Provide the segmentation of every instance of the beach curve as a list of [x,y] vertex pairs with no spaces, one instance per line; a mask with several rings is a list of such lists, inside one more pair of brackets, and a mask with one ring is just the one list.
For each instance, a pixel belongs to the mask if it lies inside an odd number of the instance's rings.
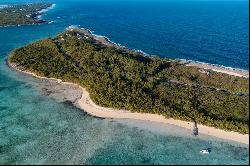
[[[19,72],[27,74],[40,79],[47,79],[51,80],[56,81],[61,84],[73,85],[78,87],[81,89],[82,93],[81,97],[79,98],[75,104],[81,109],[90,115],[102,118],[128,119],[140,120],[154,122],[162,123],[170,125],[173,125],[191,130],[193,129],[193,122],[181,121],[183,120],[168,119],[161,115],[146,113],[136,113],[126,110],[124,110],[109,108],[102,107],[94,103],[92,99],[91,99],[88,91],[83,87],[77,84],[69,82],[64,82],[60,79],[54,78],[43,77],[29,71],[24,71],[17,68],[16,64],[10,64],[8,63],[9,66]],[[198,124],[199,133],[207,135],[216,137],[224,140],[228,140],[249,145],[249,134],[241,134],[237,132],[227,131],[219,129],[213,127],[209,127],[204,125]]]

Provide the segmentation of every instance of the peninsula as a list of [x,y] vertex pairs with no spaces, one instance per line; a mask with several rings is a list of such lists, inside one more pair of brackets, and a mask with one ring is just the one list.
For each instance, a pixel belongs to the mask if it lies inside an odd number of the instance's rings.
[[[111,42],[106,38],[91,34],[88,30],[71,28],[55,37],[39,41],[17,49],[12,52],[8,60],[10,66],[20,71],[28,73],[41,78],[56,78],[60,82],[68,82],[82,86],[82,97],[79,101],[79,106],[91,114],[102,117],[127,118],[133,116],[142,117],[137,119],[142,119],[156,121],[168,121],[183,127],[190,122],[197,122],[199,126],[212,135],[227,139],[227,137],[236,137],[231,139],[237,141],[247,143],[249,128],[249,87],[249,78],[245,76],[236,76],[214,71],[206,68],[202,69],[193,65],[189,65],[178,60],[147,56],[141,53],[117,46]],[[245,141],[238,141],[243,138]]]
[[53,6],[53,4],[49,3],[39,3],[35,4],[17,5],[6,5],[1,7],[3,8],[0,8],[0,26],[8,26],[25,25],[38,24],[47,23],[47,21],[41,20],[39,18],[43,11]]

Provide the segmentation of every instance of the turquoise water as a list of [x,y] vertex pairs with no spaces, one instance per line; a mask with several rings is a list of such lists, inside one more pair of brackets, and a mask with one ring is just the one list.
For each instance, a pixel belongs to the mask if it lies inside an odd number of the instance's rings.
[[[163,17],[162,24],[166,18],[160,15],[152,17],[148,17],[142,27],[140,13],[134,12],[138,9],[144,10],[149,8],[149,6],[140,7],[126,2],[114,11],[112,7],[119,4],[114,2],[97,4],[93,2],[84,2],[79,0],[67,1],[57,0],[55,9],[49,11],[43,18],[55,21],[55,23],[49,25],[16,27],[0,28],[0,126],[0,164],[249,164],[249,147],[231,142],[225,142],[206,136],[196,138],[190,137],[190,131],[171,126],[135,121],[126,121],[96,118],[88,115],[82,111],[67,104],[61,103],[44,95],[37,88],[38,84],[37,80],[23,75],[9,69],[5,63],[6,57],[12,49],[42,38],[55,35],[70,25],[80,25],[95,31],[95,33],[108,36],[114,41],[135,49],[141,49],[151,53],[158,52],[164,56],[164,46],[177,49],[179,45],[173,46],[158,41],[159,46],[153,46],[152,42],[140,36],[146,32],[156,33],[155,38],[163,31],[153,32],[149,27],[156,23],[158,28],[164,26],[154,19]],[[237,41],[231,40],[236,45],[240,45],[234,51],[243,53],[227,64],[219,60],[216,63],[228,66],[243,68],[247,67],[246,48],[244,35],[248,36],[248,32],[241,32]],[[207,145],[211,140],[213,152],[209,155],[202,155],[198,152]],[[139,32],[131,17],[132,14],[138,14],[137,20],[141,27]],[[171,41],[173,30],[162,34],[162,39],[170,37],[167,43]],[[4,0],[2,4],[31,1],[25,0]],[[163,11],[161,3],[156,3],[151,9],[160,8],[158,12]],[[223,52],[217,58],[222,60]],[[236,29],[240,27],[231,23]],[[171,55],[178,57],[179,53]],[[178,13],[174,14],[180,19]],[[173,7],[173,3],[169,3],[169,5]],[[173,15],[169,18],[173,19],[174,12]],[[188,9],[183,8],[184,12]],[[241,29],[244,30],[244,25]]]

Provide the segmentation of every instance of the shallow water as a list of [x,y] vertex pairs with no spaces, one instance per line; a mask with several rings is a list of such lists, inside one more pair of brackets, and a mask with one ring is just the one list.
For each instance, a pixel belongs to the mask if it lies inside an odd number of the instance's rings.
[[[189,130],[181,129],[177,127],[158,124],[151,124],[146,122],[127,120],[116,120],[96,118],[90,116],[69,104],[58,103],[45,96],[41,95],[35,86],[37,80],[25,76],[21,74],[12,75],[15,79],[9,77],[7,88],[1,81],[1,89],[0,94],[1,100],[0,104],[1,108],[1,121],[0,126],[1,130],[0,141],[0,163],[3,164],[234,164],[246,164],[248,161],[248,149],[244,146],[239,146],[232,143],[222,142],[213,138],[204,136],[200,138],[193,138]],[[207,146],[210,140],[212,143],[213,152],[208,156],[199,154],[199,151]],[[25,82],[19,80],[24,80]]]
[[[115,14],[108,5],[100,10],[96,5],[89,2],[85,4],[79,0],[75,0],[78,4],[72,2],[60,1],[58,0],[56,8],[47,12],[43,18],[48,18],[55,21],[55,24],[36,26],[29,26],[0,28],[0,145],[0,164],[248,164],[249,160],[248,147],[230,142],[224,142],[220,140],[206,136],[203,136],[195,138],[190,135],[190,131],[175,127],[138,121],[103,119],[90,116],[69,104],[58,101],[43,94],[39,89],[39,85],[36,79],[15,72],[7,67],[5,60],[9,52],[16,47],[20,47],[35,40],[41,39],[48,36],[52,36],[59,32],[64,30],[67,26],[74,24],[80,24],[84,27],[94,30],[99,34],[107,35],[113,40],[127,46],[134,46],[131,48],[140,49],[147,48],[146,52],[153,52],[159,50],[154,47],[147,47],[153,43],[143,38],[139,38],[143,32],[138,32],[125,13],[125,7],[117,8]],[[207,147],[210,140],[212,143],[212,153],[209,155],[202,155],[198,152],[203,148]],[[149,22],[145,22],[141,30],[145,32],[150,31]],[[117,24],[117,31],[107,27],[113,27]],[[130,9],[131,14],[139,7]],[[122,31],[123,27],[128,27],[128,31]],[[22,0],[18,3],[25,2],[31,2],[27,0]],[[160,49],[163,54],[165,49]],[[116,16],[118,12],[122,15]],[[132,34],[134,32],[130,37],[126,33]],[[127,21],[122,21],[121,17]],[[170,31],[163,39],[169,35]],[[5,0],[6,3],[11,0]],[[138,39],[134,40],[137,35]],[[160,27],[164,25],[158,24]],[[11,1],[13,3],[18,1]]]

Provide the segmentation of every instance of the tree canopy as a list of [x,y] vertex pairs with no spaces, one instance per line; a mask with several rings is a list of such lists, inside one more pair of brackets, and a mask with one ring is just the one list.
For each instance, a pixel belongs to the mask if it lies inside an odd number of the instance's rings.
[[93,101],[97,104],[103,106],[129,110],[133,112],[151,113],[163,115],[167,118],[171,118],[189,121],[195,121],[202,124],[230,131],[236,131],[242,133],[249,133],[249,91],[248,87],[249,83],[249,79],[232,76],[226,74],[209,71],[205,73],[200,72],[198,68],[189,66],[177,60],[148,56],[142,54],[128,49],[104,44],[93,38],[77,30],[68,30],[55,37],[42,40],[14,50],[9,58],[9,63],[15,63],[20,69],[30,71],[42,76],[59,78],[65,81],[73,82],[87,88]]
[[49,7],[53,4],[49,3],[37,3],[35,4],[17,5],[13,5],[5,7],[2,9],[0,9],[0,26],[18,25],[35,24],[46,23],[46,21],[40,20],[36,17],[41,14],[38,12]]

